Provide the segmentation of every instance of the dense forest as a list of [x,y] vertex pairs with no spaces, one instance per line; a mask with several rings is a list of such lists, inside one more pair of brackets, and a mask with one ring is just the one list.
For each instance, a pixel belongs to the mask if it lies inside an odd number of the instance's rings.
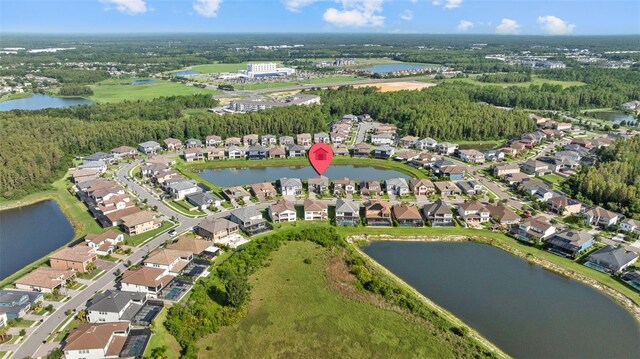
[[88,86],[72,84],[67,84],[69,85],[64,85],[60,87],[59,91],[59,95],[64,96],[76,96],[85,97],[93,95],[93,90]]
[[478,77],[478,81],[488,83],[520,83],[527,82],[531,81],[531,73],[510,72],[508,73],[484,74]]
[[640,136],[627,140],[616,140],[611,146],[599,150],[598,154],[600,162],[596,166],[587,167],[583,166],[579,173],[570,178],[566,185],[566,189],[580,199],[592,204],[602,206],[607,209],[640,219]]

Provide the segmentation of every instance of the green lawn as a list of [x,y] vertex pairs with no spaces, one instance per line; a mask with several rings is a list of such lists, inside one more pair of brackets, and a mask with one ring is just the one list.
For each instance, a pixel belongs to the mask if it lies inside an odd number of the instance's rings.
[[[200,73],[213,73],[232,72],[236,72],[239,70],[246,70],[246,63],[237,63],[233,64],[221,63],[215,63],[211,64],[197,65],[190,68],[190,70]],[[266,61],[264,61],[250,62],[253,63],[262,63]]]
[[563,88],[574,86],[581,86],[586,84],[579,81],[563,81],[546,79],[540,78],[534,74],[532,77],[532,81],[528,82],[520,83],[489,83],[477,81],[474,75],[468,78],[452,78],[448,79],[438,80],[429,79],[423,81],[430,82],[438,82],[442,83],[451,82],[461,82],[473,84],[483,86],[494,86],[509,87],[514,86],[523,87],[527,87],[532,84],[537,85],[547,84],[558,85],[562,85]]
[[541,179],[553,185],[558,185],[565,180],[565,177],[561,176],[557,174],[546,174],[548,175],[540,176],[540,180]]
[[165,346],[167,349],[165,359],[176,359],[180,358],[180,346],[176,340],[167,330],[164,325],[167,315],[169,307],[165,307],[153,321],[151,328],[153,333],[145,350],[144,357],[150,357],[151,351],[155,348]]
[[165,96],[171,96],[188,95],[206,93],[210,94],[215,92],[205,89],[185,85],[181,83],[166,81],[158,79],[154,79],[156,83],[141,85],[133,85],[129,84],[135,79],[117,80],[106,80],[90,86],[95,93],[89,99],[100,102],[119,102],[125,100],[150,100],[154,98]]
[[125,236],[125,241],[126,239],[127,244],[134,246],[138,246],[145,242],[152,237],[162,232],[166,231],[170,228],[174,226],[174,224],[168,221],[164,221],[160,227],[151,231],[132,236]]
[[344,82],[361,80],[361,77],[351,76],[332,76],[328,77],[324,77],[305,80],[296,80],[275,82],[263,83],[250,84],[244,85],[234,85],[234,90],[252,90],[295,86],[302,85],[315,84],[320,85],[333,83],[338,82]]
[[[439,331],[429,322],[419,320],[403,311],[382,310],[378,305],[383,305],[378,297],[354,288],[351,275],[347,273],[341,258],[331,259],[331,252],[310,242],[289,242],[272,255],[269,266],[257,272],[251,279],[252,297],[247,316],[235,326],[222,328],[220,332],[203,338],[199,344],[201,358],[215,357],[228,358],[276,358],[288,357],[311,358],[383,358],[434,357],[438,358],[472,356],[464,346],[464,342],[457,336]],[[311,264],[303,263],[305,259],[311,259]]]

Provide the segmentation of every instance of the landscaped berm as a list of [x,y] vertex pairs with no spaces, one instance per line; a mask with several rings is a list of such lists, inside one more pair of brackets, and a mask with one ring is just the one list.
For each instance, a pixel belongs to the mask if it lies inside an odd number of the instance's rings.
[[481,354],[468,347],[468,342],[451,332],[445,332],[430,322],[417,318],[403,309],[392,307],[378,295],[356,288],[354,277],[349,271],[342,255],[343,248],[323,248],[314,243],[306,242],[285,242],[271,257],[269,264],[251,277],[251,298],[247,316],[236,325],[222,328],[219,332],[203,338],[198,342],[200,358],[418,358],[468,357]]

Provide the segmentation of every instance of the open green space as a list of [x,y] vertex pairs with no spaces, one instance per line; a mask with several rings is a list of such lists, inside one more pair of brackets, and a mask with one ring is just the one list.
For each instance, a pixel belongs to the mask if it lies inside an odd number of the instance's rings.
[[[198,65],[182,70],[177,71],[191,70],[196,72],[205,74],[210,73],[237,72],[239,70],[246,70],[247,63],[214,63],[210,64]],[[253,61],[250,63],[258,63],[271,62],[271,61]]]
[[566,178],[557,174],[548,174],[546,175],[540,176],[540,180],[541,179],[553,185],[558,185],[562,183],[565,179]]
[[551,85],[560,85],[564,88],[575,86],[582,86],[586,84],[584,82],[576,81],[563,81],[547,79],[541,78],[533,74],[530,82],[516,83],[491,83],[478,81],[474,75],[467,78],[451,78],[436,80],[431,79],[423,81],[432,82],[446,83],[451,82],[460,82],[483,86],[492,86],[509,87],[514,86],[523,87],[527,87],[533,84],[534,85],[550,84]]
[[297,80],[273,82],[269,82],[252,84],[243,85],[239,84],[233,84],[235,90],[252,90],[276,88],[283,87],[287,87],[307,85],[314,84],[318,85],[322,85],[334,83],[339,82],[344,82],[362,80],[362,78],[356,76],[339,75],[333,76],[316,78],[305,80]]
[[285,244],[271,256],[270,264],[251,277],[252,293],[247,316],[234,326],[222,328],[219,332],[203,338],[199,343],[199,357],[204,358],[213,356],[228,358],[267,358],[284,357],[319,358],[356,357],[360,358],[417,357],[454,357],[470,353],[460,353],[460,344],[451,333],[433,335],[431,323],[420,320],[400,309],[391,310],[377,296],[355,289],[353,279],[342,259],[329,250],[309,242],[291,242]]
[[[18,99],[30,97],[34,94],[27,92],[23,93],[5,94],[1,96],[0,97],[0,102]],[[1,358],[2,358],[1,354],[0,357]]]
[[155,348],[167,348],[163,351],[165,359],[176,359],[180,358],[180,346],[176,340],[167,330],[164,325],[164,323],[167,317],[168,307],[165,307],[152,322],[151,329],[153,333],[145,350],[144,355],[145,358],[150,357]]
[[167,231],[174,226],[174,223],[167,221],[163,221],[160,227],[156,229],[147,232],[132,236],[125,236],[125,240],[128,245],[137,246],[142,244],[151,238],[165,231]]
[[94,93],[89,99],[99,102],[119,102],[125,100],[152,100],[150,99],[166,96],[184,96],[196,94],[212,94],[214,91],[186,85],[178,82],[172,82],[159,79],[154,79],[156,82],[148,84],[132,85],[130,83],[136,79],[109,79],[90,86]]

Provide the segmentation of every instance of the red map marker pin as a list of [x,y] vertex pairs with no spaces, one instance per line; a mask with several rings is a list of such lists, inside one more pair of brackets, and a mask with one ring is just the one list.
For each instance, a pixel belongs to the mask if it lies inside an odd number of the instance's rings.
[[319,175],[322,175],[324,171],[328,168],[332,160],[333,156],[333,152],[330,146],[324,143],[315,143],[310,149],[308,155],[310,163]]

